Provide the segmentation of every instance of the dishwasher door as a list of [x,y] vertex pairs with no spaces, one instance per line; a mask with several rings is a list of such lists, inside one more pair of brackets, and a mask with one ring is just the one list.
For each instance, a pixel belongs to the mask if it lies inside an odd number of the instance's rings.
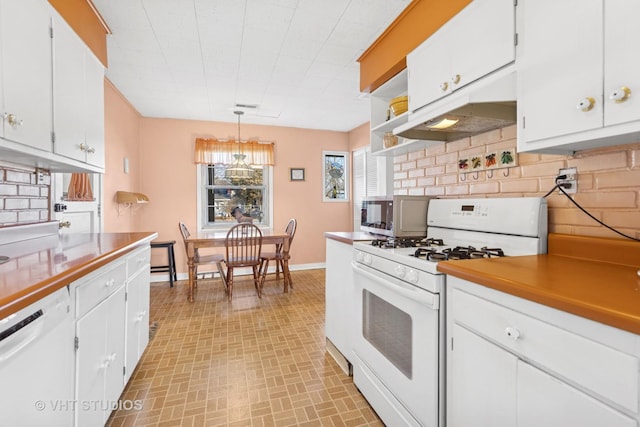
[[25,426],[53,426],[68,427],[73,425],[75,405],[73,389],[74,379],[74,331],[69,290],[65,287],[8,317],[0,320],[0,417],[2,425]]

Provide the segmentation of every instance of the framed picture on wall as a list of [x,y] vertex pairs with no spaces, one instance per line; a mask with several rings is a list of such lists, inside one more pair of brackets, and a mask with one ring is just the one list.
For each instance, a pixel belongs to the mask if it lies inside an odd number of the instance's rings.
[[323,201],[328,202],[345,202],[349,201],[349,161],[348,152],[323,151],[322,159],[323,163],[322,168],[323,174],[322,178],[323,188]]
[[303,168],[290,168],[290,180],[293,181],[304,181],[305,179],[305,169]]

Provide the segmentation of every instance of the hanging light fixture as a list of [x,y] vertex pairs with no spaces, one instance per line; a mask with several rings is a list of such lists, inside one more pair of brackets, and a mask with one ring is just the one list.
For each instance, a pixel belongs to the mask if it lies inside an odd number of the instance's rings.
[[[244,179],[251,178],[254,174],[254,169],[248,166],[245,162],[246,155],[240,153],[240,145],[238,145],[238,153],[233,155],[235,160],[233,162],[230,167],[227,168],[225,172],[225,177],[231,179]],[[238,117],[238,136],[237,143],[240,144],[240,117],[244,112],[240,110],[233,111]]]

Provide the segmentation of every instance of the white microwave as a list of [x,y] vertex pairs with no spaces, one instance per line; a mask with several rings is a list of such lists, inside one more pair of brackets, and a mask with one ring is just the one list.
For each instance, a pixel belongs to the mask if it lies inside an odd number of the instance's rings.
[[429,201],[433,197],[423,196],[394,195],[390,196],[368,197],[363,200],[361,208],[361,231],[392,237],[424,237],[427,233],[427,212]]

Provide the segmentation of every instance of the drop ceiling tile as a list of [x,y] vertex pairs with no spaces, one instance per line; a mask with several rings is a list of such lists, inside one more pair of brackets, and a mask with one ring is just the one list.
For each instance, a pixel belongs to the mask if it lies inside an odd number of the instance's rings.
[[258,103],[260,108],[245,116],[245,122],[297,127],[349,131],[369,118],[368,100],[359,93],[358,57],[408,4],[406,0],[93,0],[96,6],[114,33],[108,37],[109,69],[105,72],[109,79],[143,116],[185,118],[236,122],[233,110],[235,102]]

